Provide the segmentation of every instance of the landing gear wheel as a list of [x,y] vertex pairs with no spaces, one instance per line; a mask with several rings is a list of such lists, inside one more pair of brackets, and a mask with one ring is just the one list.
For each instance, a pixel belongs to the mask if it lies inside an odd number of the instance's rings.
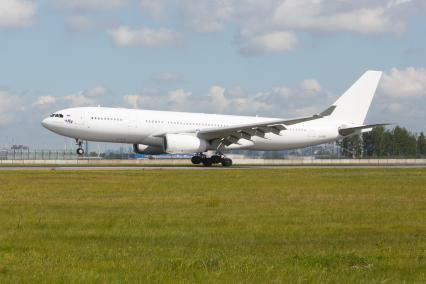
[[212,159],[210,158],[206,158],[202,160],[202,162],[205,167],[209,167],[212,166]]
[[83,144],[83,141],[79,140],[81,139],[76,138],[75,140],[78,147],[76,151],[77,155],[82,156],[84,155],[84,149],[82,148]]
[[211,159],[213,164],[217,164],[221,163],[221,156],[219,155],[215,155],[211,156]]
[[228,158],[223,158],[221,162],[222,166],[227,167],[233,166],[232,165],[232,160]]
[[191,162],[196,165],[200,164],[201,162],[202,164],[202,160],[203,160],[201,156],[194,156],[191,158]]

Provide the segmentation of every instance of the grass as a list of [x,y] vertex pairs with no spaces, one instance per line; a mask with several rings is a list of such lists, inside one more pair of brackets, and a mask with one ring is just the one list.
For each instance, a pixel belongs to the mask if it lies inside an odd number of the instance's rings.
[[415,283],[426,282],[426,169],[280,169],[276,170],[246,170],[194,171],[190,170],[108,171],[12,171],[0,172],[0,282],[105,282],[109,283],[142,282],[178,283],[199,282],[256,283],[260,282],[339,283]]

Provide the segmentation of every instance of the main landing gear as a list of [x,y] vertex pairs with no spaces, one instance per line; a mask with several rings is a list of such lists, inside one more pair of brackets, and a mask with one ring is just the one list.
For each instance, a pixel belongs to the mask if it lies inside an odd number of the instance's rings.
[[84,149],[82,148],[83,144],[83,141],[82,141],[78,139],[76,139],[76,143],[78,147],[76,151],[77,155],[82,156],[84,155]]
[[222,166],[227,167],[233,166],[232,165],[232,160],[228,158],[221,154],[216,154],[210,157],[205,156],[207,155],[201,154],[197,154],[199,155],[196,155],[191,158],[191,162],[196,165],[198,164],[202,164],[207,167],[209,167],[213,165],[214,164],[222,164]]

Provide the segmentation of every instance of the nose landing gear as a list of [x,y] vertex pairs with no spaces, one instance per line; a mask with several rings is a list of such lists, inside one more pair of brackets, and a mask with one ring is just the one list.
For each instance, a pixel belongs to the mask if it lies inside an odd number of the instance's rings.
[[83,156],[84,154],[84,149],[80,148],[79,147],[76,151],[76,152],[79,156]]
[[83,143],[84,142],[78,139],[76,139],[76,143],[78,147],[76,151],[77,155],[82,156],[83,156],[85,152],[83,148],[82,149]]
[[206,167],[210,167],[214,164],[222,164],[222,166],[227,167],[233,166],[232,165],[232,160],[219,153],[211,156],[210,158],[205,155],[201,153],[196,155],[191,158],[191,162],[196,165],[201,164],[202,164]]

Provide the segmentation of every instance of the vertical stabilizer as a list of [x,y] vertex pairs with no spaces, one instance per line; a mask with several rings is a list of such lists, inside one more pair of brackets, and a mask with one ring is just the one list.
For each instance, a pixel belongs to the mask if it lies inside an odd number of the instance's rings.
[[356,82],[333,104],[336,108],[331,115],[330,118],[360,125],[364,124],[365,119],[382,75],[382,71],[367,71],[362,75],[360,79]]

